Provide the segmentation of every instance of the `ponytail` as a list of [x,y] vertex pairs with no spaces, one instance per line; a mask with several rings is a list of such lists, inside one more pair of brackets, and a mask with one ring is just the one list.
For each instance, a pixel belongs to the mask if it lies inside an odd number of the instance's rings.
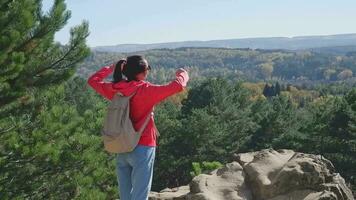
[[[122,79],[123,81],[123,71],[125,71],[126,67],[126,63],[127,63],[125,59],[122,59],[120,60],[116,63],[114,72],[113,77],[113,83],[116,83],[121,81]],[[121,69],[121,67],[123,64],[123,69]]]
[[139,55],[131,55],[133,56],[128,56],[126,59],[122,59],[117,62],[115,68],[113,76],[113,83],[117,83],[121,81],[122,80],[124,80],[123,75],[125,75],[127,82],[131,81],[136,80],[136,75],[145,71],[151,69],[144,57]]

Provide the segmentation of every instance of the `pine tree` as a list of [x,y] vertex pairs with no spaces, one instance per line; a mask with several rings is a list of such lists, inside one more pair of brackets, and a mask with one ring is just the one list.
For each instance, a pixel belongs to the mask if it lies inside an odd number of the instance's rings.
[[12,109],[16,109],[19,103],[23,103],[30,99],[31,90],[41,88],[60,83],[72,76],[75,69],[75,64],[82,60],[90,52],[85,43],[86,38],[88,35],[88,22],[83,22],[82,24],[71,29],[70,34],[70,40],[68,44],[64,45],[54,42],[54,35],[58,31],[66,24],[71,15],[66,9],[65,0],[55,0],[53,5],[47,13],[43,13],[42,8],[41,0],[19,0],[15,1],[5,0],[0,3],[0,86],[0,117],[8,116]]
[[269,84],[266,83],[263,90],[263,94],[266,98],[267,97],[269,96],[269,92],[270,88]]
[[312,143],[312,150],[310,153],[320,154],[331,160],[335,167],[346,180],[348,182],[355,185],[356,181],[354,178],[356,173],[355,167],[356,161],[356,151],[355,147],[356,141],[356,111],[355,106],[356,94],[356,90],[354,89],[344,96],[329,96],[322,99],[317,103],[313,104],[310,110],[313,116],[309,122],[305,121],[305,131],[309,131],[309,139]]
[[267,83],[266,83],[263,91],[263,95],[266,97],[270,97],[275,96],[275,88],[274,86]]
[[[163,168],[157,170],[157,179],[160,183],[165,182],[169,187],[176,186],[176,182],[185,183],[189,181],[192,175],[190,175],[192,162],[214,161],[225,162],[232,153],[240,150],[244,142],[248,140],[248,135],[256,129],[256,124],[252,121],[250,109],[250,92],[239,83],[236,84],[228,83],[226,79],[219,78],[215,79],[211,78],[204,81],[189,91],[187,99],[183,100],[180,114],[177,116],[180,121],[174,121],[175,125],[170,127],[166,128],[167,133],[160,139],[165,142],[160,144],[162,150],[159,157],[160,166],[164,165],[169,169],[169,173]],[[174,112],[166,112],[170,117]],[[164,126],[170,123],[166,122]]]
[[[67,22],[70,17],[70,12],[66,10],[65,0],[55,0],[53,5],[47,13],[42,12],[41,0],[5,0],[0,2],[0,142],[0,195],[2,199],[44,199],[52,197],[60,198],[61,193],[63,197],[72,195],[74,190],[69,189],[72,183],[64,184],[55,183],[63,183],[68,174],[63,174],[67,168],[63,165],[56,165],[64,160],[68,161],[68,157],[59,157],[65,154],[61,147],[67,147],[68,143],[64,140],[59,141],[55,134],[65,133],[71,134],[74,127],[65,125],[70,120],[79,127],[80,121],[73,107],[68,106],[58,107],[60,99],[55,98],[50,101],[43,101],[52,94],[46,91],[68,79],[74,74],[76,65],[88,55],[89,49],[85,43],[88,32],[88,23],[84,21],[81,25],[71,28],[69,44],[63,45],[54,41],[54,36]],[[53,114],[50,118],[45,115],[47,111]],[[59,192],[64,190],[67,194]],[[61,97],[60,93],[57,97]]]

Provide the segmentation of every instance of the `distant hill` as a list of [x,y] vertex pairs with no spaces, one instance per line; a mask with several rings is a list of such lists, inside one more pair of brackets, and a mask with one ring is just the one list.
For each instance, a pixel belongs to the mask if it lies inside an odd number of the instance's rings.
[[327,47],[313,48],[309,49],[310,51],[319,53],[323,53],[337,55],[344,55],[350,53],[356,53],[356,46],[329,46],[331,47]]
[[182,47],[203,47],[226,48],[240,48],[263,49],[283,49],[290,50],[313,49],[329,47],[356,46],[356,34],[341,34],[337,35],[313,36],[285,37],[255,38],[237,39],[216,40],[204,41],[194,41],[172,42],[166,43],[144,44],[122,44],[110,46],[102,46],[94,47],[93,50],[103,52],[125,52],[125,53],[155,49],[163,49],[165,48],[170,49]]
[[[352,84],[356,83],[356,56],[355,52],[351,53],[354,49],[349,47],[350,52],[344,53],[337,47],[327,49],[301,50],[296,51],[286,50],[238,49],[202,47],[183,47],[174,49],[156,49],[137,52],[137,53],[146,57],[153,69],[150,73],[150,81],[161,84],[166,83],[171,80],[174,70],[181,67],[185,67],[189,68],[191,78],[195,80],[202,78],[221,76],[230,80],[246,80],[255,82],[268,80],[301,85],[301,84],[308,85],[321,83],[342,81]],[[129,53],[103,52],[93,51],[91,55],[78,67],[78,75],[86,78],[91,74],[102,66],[116,62],[120,58],[126,57]]]

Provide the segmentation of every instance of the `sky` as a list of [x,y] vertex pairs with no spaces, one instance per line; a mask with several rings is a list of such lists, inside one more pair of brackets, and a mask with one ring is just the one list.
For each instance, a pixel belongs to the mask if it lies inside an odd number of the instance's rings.
[[[92,47],[97,46],[124,44],[142,44],[168,42],[199,40],[203,41],[208,40],[261,37],[287,37],[313,35],[328,35],[335,34],[356,33],[356,0],[350,0],[174,0],[66,0],[67,9],[71,10],[72,16],[65,27],[56,34],[56,40],[64,44],[68,42],[70,27],[80,24],[84,20],[89,21],[90,34],[87,40],[88,45]],[[53,0],[43,0],[43,7],[45,11],[52,5]]]

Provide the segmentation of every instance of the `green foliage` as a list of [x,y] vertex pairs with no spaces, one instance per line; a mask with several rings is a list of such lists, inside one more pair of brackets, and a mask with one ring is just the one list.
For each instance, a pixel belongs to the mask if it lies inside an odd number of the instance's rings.
[[[88,32],[88,23],[84,22],[80,25],[72,28],[70,32],[70,40],[68,44],[64,45],[54,42],[54,36],[67,22],[70,17],[70,12],[66,10],[65,0],[55,0],[48,12],[43,14],[41,0],[29,0],[9,1],[5,0],[0,3],[0,92],[0,172],[0,191],[2,199],[44,199],[80,197],[88,194],[80,192],[82,188],[92,187],[92,183],[101,184],[102,177],[111,175],[100,168],[93,171],[93,167],[85,167],[91,163],[104,162],[103,156],[92,156],[95,150],[82,152],[89,147],[96,149],[99,138],[95,137],[87,138],[83,136],[89,133],[83,130],[87,125],[86,120],[92,119],[90,111],[81,116],[77,111],[76,105],[70,104],[64,101],[64,93],[66,89],[63,85],[57,86],[74,75],[76,64],[84,59],[90,50],[85,43]],[[95,171],[96,175],[91,176]]]
[[[2,156],[3,163],[0,167],[2,173],[0,190],[4,199],[20,198],[43,199],[56,199],[60,197],[64,199],[103,199],[117,197],[117,190],[114,163],[114,157],[107,155],[103,150],[100,134],[103,114],[106,106],[98,96],[94,96],[93,90],[89,93],[84,80],[74,79],[64,85],[53,87],[43,91],[33,94],[37,100],[35,104],[40,105],[38,115],[28,119],[31,124],[13,130],[2,135],[6,142],[2,147],[9,150],[8,154]],[[81,99],[87,95],[87,109],[81,113],[78,109],[81,102],[73,104],[73,100]],[[73,84],[83,88],[83,93],[78,90],[73,90]],[[68,96],[74,93],[79,96]]]
[[273,84],[271,85],[266,83],[264,88],[263,91],[263,95],[266,97],[270,97],[280,95],[281,90],[280,85],[277,81],[274,86]]
[[65,25],[70,17],[70,12],[66,10],[66,6],[63,0],[56,0],[51,8],[47,13],[43,13],[41,6],[41,1],[35,0],[22,0],[18,1],[2,1],[0,5],[0,12],[2,13],[0,19],[0,75],[0,117],[7,116],[10,111],[18,106],[20,97],[26,97],[32,89],[46,87],[58,84],[67,79],[75,73],[75,65],[82,60],[88,55],[89,50],[84,41],[88,35],[88,23],[84,22],[80,25],[71,29],[70,34],[70,43],[63,45],[54,42],[54,35],[58,31]]
[[332,160],[334,164],[341,172],[345,177],[350,177],[355,185],[355,175],[356,171],[354,166],[356,165],[356,115],[355,102],[356,91],[354,89],[343,97],[327,97],[322,99],[314,105],[312,105],[310,109],[314,117],[308,124],[307,128],[309,129],[314,143],[317,148],[314,151]]
[[[154,189],[159,189],[163,187],[180,185],[189,182],[191,178],[190,172],[192,162],[201,162],[205,161],[209,162],[216,161],[223,163],[227,162],[232,153],[241,147],[251,133],[255,130],[256,126],[251,117],[249,95],[247,90],[239,83],[232,84],[223,79],[209,79],[202,82],[195,87],[189,90],[188,97],[182,101],[182,106],[179,110],[170,108],[168,112],[159,108],[157,124],[159,128],[167,127],[166,120],[161,118],[162,112],[167,112],[167,116],[173,123],[167,128],[163,128],[167,131],[161,135],[155,173],[154,182]],[[175,106],[165,104],[165,106]]]
[[174,70],[185,65],[188,70],[193,81],[199,79],[204,80],[211,77],[223,77],[233,81],[237,80],[260,81],[269,80],[302,85],[312,85],[317,83],[345,81],[355,84],[356,58],[355,54],[337,55],[332,55],[325,53],[319,53],[308,51],[301,51],[295,52],[279,50],[265,50],[218,48],[187,48],[167,49],[157,49],[126,54],[122,53],[113,53],[95,52],[81,64],[78,73],[84,77],[88,77],[89,74],[105,64],[114,62],[123,57],[129,55],[138,53],[146,56],[152,67],[151,76],[149,80],[155,83],[164,83],[170,80]]
[[296,123],[295,109],[288,98],[284,96],[278,96],[268,100],[261,100],[257,101],[253,104],[252,109],[254,120],[258,125],[257,129],[246,144],[246,146],[249,150],[253,149],[257,150],[259,149],[268,148],[272,147],[272,141],[277,137],[282,134],[286,133],[290,130],[294,130],[294,126],[298,126],[298,123]]
[[[354,89],[342,96],[314,97],[302,107],[294,103],[290,96],[283,94],[269,98],[260,98],[251,100],[252,94],[249,90],[244,89],[240,84],[234,84],[222,79],[209,79],[198,84],[189,90],[187,98],[183,100],[182,107],[171,104],[167,108],[167,104],[160,108],[160,115],[165,114],[171,123],[162,133],[153,186],[156,191],[166,187],[172,187],[187,184],[193,176],[204,172],[203,161],[210,162],[217,161],[221,163],[230,162],[232,153],[260,150],[266,148],[273,148],[277,149],[284,148],[306,153],[321,154],[334,163],[337,171],[345,178],[348,183],[355,184],[355,148],[356,140],[355,133],[356,93]],[[159,118],[158,122],[158,128],[165,127],[165,119]],[[296,89],[292,89],[288,92],[294,94]]]
[[194,170],[190,172],[190,174],[192,178],[199,175],[199,174],[206,173],[210,172],[211,171],[222,167],[223,165],[219,162],[215,161],[211,162],[207,162],[205,161],[201,163],[197,162],[193,162],[192,165],[192,170]]
[[190,175],[193,177],[197,176],[202,173],[202,171],[200,163],[196,162],[193,162],[192,165],[192,170],[194,170],[190,172]]
[[[171,100],[160,103],[155,110],[155,120],[161,134],[155,163],[153,187],[154,190],[186,184],[191,180],[192,176],[221,167],[220,163],[230,162],[233,153],[259,150],[263,148],[286,148],[308,153],[322,154],[333,162],[340,173],[348,182],[355,184],[354,180],[355,150],[355,108],[356,90],[354,89],[343,96],[331,96],[318,98],[304,107],[295,106],[288,96],[281,95],[267,99],[250,100],[253,94],[240,83],[231,83],[224,79],[208,79],[190,89],[187,97],[179,104]],[[1,137],[6,138],[5,149],[12,149],[11,153],[1,157],[1,171],[6,172],[1,178],[1,193],[7,195],[3,199],[22,198],[40,198],[56,199],[59,195],[63,199],[110,199],[117,198],[117,186],[114,168],[114,158],[104,153],[99,135],[103,116],[107,104],[102,98],[87,87],[85,80],[77,77],[62,85],[37,92],[32,96],[36,101],[28,100],[28,104],[23,105],[21,113],[29,114],[15,116],[11,119],[18,123],[17,127]],[[29,115],[35,109],[38,115]]]

